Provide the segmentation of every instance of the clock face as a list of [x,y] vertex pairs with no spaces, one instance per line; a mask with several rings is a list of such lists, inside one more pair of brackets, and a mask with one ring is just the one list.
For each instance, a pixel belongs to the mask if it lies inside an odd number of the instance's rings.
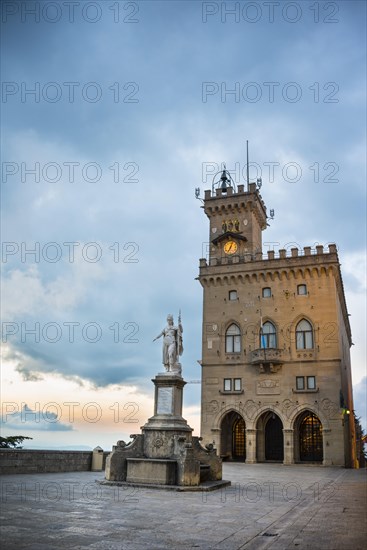
[[231,255],[236,253],[238,249],[238,246],[236,242],[231,240],[226,243],[225,244],[223,248],[225,254]]

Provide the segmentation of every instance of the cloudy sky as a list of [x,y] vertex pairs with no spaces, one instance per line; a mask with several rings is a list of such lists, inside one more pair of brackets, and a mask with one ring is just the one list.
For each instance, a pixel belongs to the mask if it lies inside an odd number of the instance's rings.
[[337,243],[354,341],[352,350],[355,409],[366,427],[365,202],[365,2],[214,2],[184,1],[26,2],[6,1],[2,2],[2,236],[2,338],[3,344],[2,377],[3,425],[5,435],[20,433],[34,437],[32,445],[46,447],[111,445],[137,431],[153,412],[151,379],[161,368],[161,343],[151,341],[163,329],[167,313],[182,311],[185,351],[182,360],[186,381],[184,415],[198,433],[200,406],[200,372],[202,291],[197,278],[199,258],[205,254],[209,226],[193,190],[210,188],[214,174],[224,161],[238,184],[246,173],[245,140],[250,141],[250,178],[263,177],[262,195],[268,207],[275,209],[275,218],[263,236],[264,249]]

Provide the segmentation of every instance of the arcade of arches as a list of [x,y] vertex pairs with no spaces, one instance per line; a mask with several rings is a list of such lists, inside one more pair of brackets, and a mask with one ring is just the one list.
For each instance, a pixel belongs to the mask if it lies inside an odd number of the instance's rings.
[[[221,434],[220,439],[220,455],[225,460],[255,462],[302,462],[323,463],[323,435],[322,425],[318,417],[310,410],[304,411],[297,416],[294,423],[293,430],[284,430],[282,421],[276,413],[270,410],[264,412],[257,421],[255,430],[247,429],[245,420],[240,414],[234,411],[230,411],[223,417],[220,427]],[[291,437],[285,437],[284,432],[288,433]]]

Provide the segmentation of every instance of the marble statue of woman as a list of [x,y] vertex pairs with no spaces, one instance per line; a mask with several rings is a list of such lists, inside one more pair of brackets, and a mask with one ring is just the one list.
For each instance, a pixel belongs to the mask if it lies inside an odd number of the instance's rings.
[[181,322],[181,317],[179,313],[178,326],[174,326],[173,316],[170,313],[167,317],[167,325],[158,336],[154,338],[153,342],[162,336],[163,336],[162,356],[162,360],[167,372],[175,372],[181,375],[181,366],[179,362],[179,357],[183,352],[183,337],[182,339],[183,328]]

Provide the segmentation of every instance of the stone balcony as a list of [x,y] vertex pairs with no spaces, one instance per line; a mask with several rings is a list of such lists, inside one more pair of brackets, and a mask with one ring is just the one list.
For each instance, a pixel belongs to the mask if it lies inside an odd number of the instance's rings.
[[283,354],[283,350],[276,348],[261,348],[251,351],[250,361],[252,365],[258,366],[259,370],[259,373],[263,373],[267,371],[271,373],[275,373],[279,371],[284,361]]

